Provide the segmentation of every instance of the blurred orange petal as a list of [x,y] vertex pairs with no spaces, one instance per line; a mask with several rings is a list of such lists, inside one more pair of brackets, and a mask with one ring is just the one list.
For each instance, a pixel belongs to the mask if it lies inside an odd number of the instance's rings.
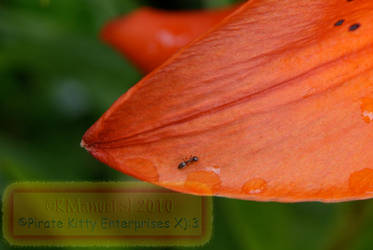
[[215,25],[234,10],[238,7],[232,7],[227,9],[196,11],[165,11],[148,8],[142,8],[133,12],[129,15],[114,20],[108,23],[103,29],[101,35],[104,41],[111,45],[128,58],[144,73],[148,73],[161,64],[179,49],[184,46]]

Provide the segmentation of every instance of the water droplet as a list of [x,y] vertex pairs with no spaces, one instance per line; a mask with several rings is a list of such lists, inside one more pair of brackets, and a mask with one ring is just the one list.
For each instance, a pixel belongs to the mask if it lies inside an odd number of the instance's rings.
[[194,193],[203,194],[213,194],[220,190],[221,185],[221,181],[219,176],[214,172],[206,171],[197,171],[189,174],[184,184],[184,187],[189,191]]
[[151,161],[147,159],[141,158],[129,158],[131,159],[126,159],[123,163],[124,169],[123,167],[124,172],[125,172],[139,179],[151,182],[158,182],[159,178],[158,172],[157,169]]
[[366,168],[355,172],[350,175],[349,180],[349,185],[351,190],[356,193],[365,193],[372,192],[373,190],[373,169]]
[[267,184],[266,181],[260,178],[255,178],[248,181],[242,186],[241,191],[246,194],[255,194],[262,193],[265,189]]
[[373,98],[362,98],[361,101],[361,110],[363,119],[365,122],[370,123],[372,120],[373,122]]
[[214,166],[206,168],[207,171],[211,171],[218,175],[220,175],[220,167],[216,166]]

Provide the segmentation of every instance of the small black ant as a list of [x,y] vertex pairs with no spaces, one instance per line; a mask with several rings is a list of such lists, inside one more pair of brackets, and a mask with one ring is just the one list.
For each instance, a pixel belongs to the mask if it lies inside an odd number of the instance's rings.
[[191,157],[189,160],[185,160],[178,165],[178,169],[182,169],[184,168],[193,162],[197,162],[198,161],[198,157],[196,156]]

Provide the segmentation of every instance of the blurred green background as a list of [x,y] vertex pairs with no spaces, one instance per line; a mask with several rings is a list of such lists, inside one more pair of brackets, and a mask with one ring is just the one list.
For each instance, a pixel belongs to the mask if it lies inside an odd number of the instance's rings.
[[[132,179],[98,162],[79,146],[82,135],[116,99],[141,78],[140,73],[128,62],[98,39],[98,34],[104,23],[114,17],[131,11],[143,5],[151,5],[159,8],[180,9],[212,8],[232,4],[234,0],[176,0],[172,1],[108,0],[0,0],[0,146],[0,192],[9,184],[18,181],[73,181],[130,180]],[[214,221],[213,236],[210,243],[200,248],[205,249],[250,249],[254,250],[295,249],[373,249],[373,202],[363,201],[336,204],[306,203],[294,204],[262,203],[221,198],[214,198]],[[3,238],[0,242],[0,249],[12,249]]]

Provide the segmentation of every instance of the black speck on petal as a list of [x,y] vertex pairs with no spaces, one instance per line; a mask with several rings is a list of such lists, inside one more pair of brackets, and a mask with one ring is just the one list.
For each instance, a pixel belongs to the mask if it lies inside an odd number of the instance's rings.
[[358,29],[361,25],[358,23],[351,25],[349,29],[350,31],[354,31]]
[[341,26],[344,22],[346,20],[343,19],[338,20],[334,25],[337,26]]

